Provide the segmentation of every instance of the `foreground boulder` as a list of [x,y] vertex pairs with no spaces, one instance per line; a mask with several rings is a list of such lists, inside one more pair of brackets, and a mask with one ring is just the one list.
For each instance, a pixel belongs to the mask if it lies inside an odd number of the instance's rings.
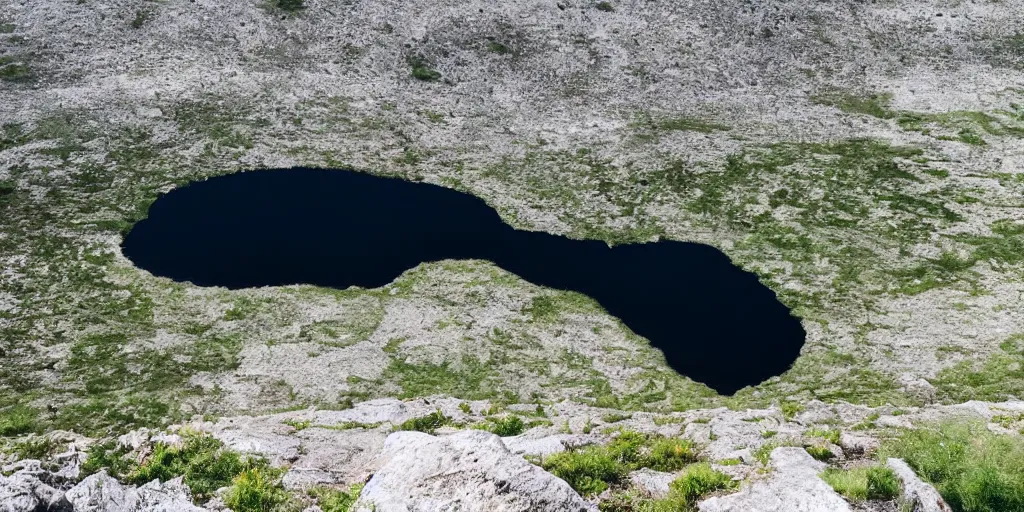
[[465,431],[445,437],[436,437],[417,432],[399,432],[388,436],[378,460],[380,468],[364,488],[354,508],[358,512],[429,512],[458,511],[521,512],[587,512],[595,509],[562,480],[531,464],[521,457],[511,453],[498,436],[482,431]]
[[903,502],[907,504],[913,512],[952,512],[952,508],[948,505],[934,487],[920,479],[909,465],[901,459],[895,458],[889,458],[886,463],[894,472],[901,482],[903,493]]
[[773,474],[766,480],[757,482],[735,494],[711,498],[699,504],[699,512],[851,512],[849,504],[825,482],[817,476],[826,465],[815,460],[802,448],[792,447],[777,448],[771,453],[770,464]]
[[183,483],[180,477],[163,483],[156,480],[140,487],[125,486],[104,472],[101,472],[88,477],[67,492],[64,497],[73,507],[74,512],[206,512],[207,509],[195,506],[191,501],[189,490]]

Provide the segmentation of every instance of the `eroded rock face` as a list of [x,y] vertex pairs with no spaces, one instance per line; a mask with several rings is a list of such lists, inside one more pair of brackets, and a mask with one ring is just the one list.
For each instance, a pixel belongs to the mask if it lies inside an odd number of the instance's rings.
[[207,512],[207,509],[196,506],[192,503],[189,491],[180,478],[161,483],[156,480],[140,487],[127,486],[120,483],[105,472],[101,472],[88,477],[67,492],[65,496],[75,512]]
[[596,510],[563,481],[511,453],[498,436],[483,431],[466,431],[444,437],[436,437],[416,432],[399,432],[389,436],[379,457],[380,468],[366,485],[354,509],[359,512],[427,512],[460,511],[529,512],[585,512]]
[[847,512],[852,511],[846,501],[817,475],[824,469],[825,464],[815,460],[802,448],[792,447],[782,447],[774,450],[771,455],[770,463],[773,473],[767,480],[757,482],[734,494],[711,498],[699,504],[699,512]]

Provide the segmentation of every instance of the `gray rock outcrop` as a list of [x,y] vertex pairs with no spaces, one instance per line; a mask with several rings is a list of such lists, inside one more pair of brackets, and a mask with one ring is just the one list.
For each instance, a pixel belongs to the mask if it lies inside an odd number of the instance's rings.
[[771,453],[770,462],[773,473],[769,478],[746,487],[739,492],[730,495],[710,498],[699,504],[699,512],[850,512],[851,508],[843,498],[817,476],[826,465],[815,460],[802,448],[790,447],[777,448]]
[[886,463],[895,473],[901,482],[903,491],[902,497],[903,502],[909,505],[911,512],[952,512],[952,508],[948,505],[934,487],[920,479],[909,465],[901,459],[895,458],[889,458]]
[[364,488],[354,508],[358,512],[427,512],[460,511],[527,512],[586,512],[596,510],[563,481],[511,453],[499,437],[483,431],[466,431],[443,437],[436,437],[417,432],[398,432],[388,437],[378,458],[380,468]]
[[105,472],[100,472],[86,478],[64,495],[73,508],[74,512],[207,512],[207,509],[196,506],[192,503],[188,489],[179,478],[162,483],[154,481],[140,487],[127,486],[120,483]]

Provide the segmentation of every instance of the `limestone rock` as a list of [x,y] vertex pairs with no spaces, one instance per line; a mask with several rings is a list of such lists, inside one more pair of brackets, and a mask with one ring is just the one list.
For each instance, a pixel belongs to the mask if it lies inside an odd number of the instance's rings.
[[633,486],[641,491],[651,498],[658,499],[666,497],[670,490],[670,483],[677,478],[675,474],[656,471],[648,469],[642,469],[629,474],[629,479]]
[[905,461],[895,458],[889,458],[886,463],[896,474],[903,485],[903,501],[911,505],[911,512],[951,512],[952,510],[933,486],[921,480]]
[[766,480],[755,483],[734,494],[711,498],[700,503],[699,508],[700,512],[851,512],[850,508],[846,501],[827,484],[818,477],[818,473],[824,468],[824,464],[815,460],[801,448],[791,447],[782,447],[774,450],[771,455],[770,465],[774,473]]
[[378,458],[380,468],[364,488],[354,508],[358,512],[427,512],[483,510],[499,512],[587,512],[595,509],[563,481],[511,453],[498,436],[482,431],[465,431],[443,437],[436,437],[417,432],[397,432],[388,437]]
[[158,480],[138,488],[122,485],[103,471],[88,477],[67,492],[65,496],[76,512],[206,512],[207,509],[195,506],[191,501],[188,489],[179,478],[161,484]]
[[0,476],[0,512],[33,512],[37,510],[44,510],[48,512],[71,512],[71,506],[66,500],[62,491],[48,485],[30,473],[26,472],[19,472],[9,477]]
[[879,445],[879,441],[873,437],[846,432],[842,432],[840,436],[839,445],[845,452],[851,455],[862,455],[872,452],[877,449]]

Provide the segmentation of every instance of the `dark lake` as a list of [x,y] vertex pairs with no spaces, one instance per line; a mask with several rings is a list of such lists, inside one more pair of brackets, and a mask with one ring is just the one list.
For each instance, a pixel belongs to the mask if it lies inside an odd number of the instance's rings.
[[512,229],[483,200],[448,188],[348,171],[301,169],[261,170],[217,177],[178,188],[160,197],[150,209],[148,218],[135,225],[123,242],[123,252],[133,263],[153,274],[198,285],[237,288],[298,284],[311,284],[335,288],[384,286],[419,263],[447,259],[486,259],[534,284],[579,292],[594,298],[611,314],[663,351],[670,366],[679,372],[726,395],[786,371],[798,355],[806,337],[800,322],[754,274],[735,267],[721,251],[707,245],[670,241],[609,247],[606,243]]

